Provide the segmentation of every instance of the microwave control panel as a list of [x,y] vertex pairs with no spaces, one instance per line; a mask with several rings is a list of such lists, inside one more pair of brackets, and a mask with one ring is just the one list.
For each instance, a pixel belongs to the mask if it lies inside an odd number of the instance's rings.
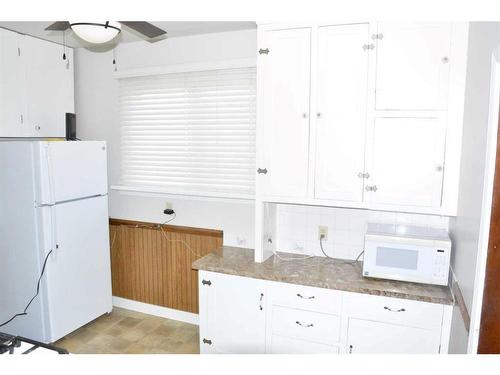
[[448,262],[448,258],[446,250],[442,249],[437,249],[437,253],[435,259],[433,276],[436,278],[447,278],[448,276],[449,269]]

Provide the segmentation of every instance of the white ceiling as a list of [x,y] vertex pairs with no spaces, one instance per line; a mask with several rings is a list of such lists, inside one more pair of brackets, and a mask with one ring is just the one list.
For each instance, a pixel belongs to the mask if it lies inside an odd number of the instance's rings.
[[[185,36],[210,33],[232,31],[256,28],[256,22],[150,22],[166,31],[167,31],[166,38]],[[54,21],[47,22],[0,22],[0,27],[19,32],[20,33],[59,43],[62,43],[62,32],[54,31],[45,31],[44,29]],[[144,40],[140,35],[124,26],[123,25],[122,31],[113,44],[139,41]],[[81,40],[76,38],[72,32],[67,32],[66,39],[66,45],[73,47],[85,47],[86,45]],[[165,39],[165,37],[160,37],[159,40]]]

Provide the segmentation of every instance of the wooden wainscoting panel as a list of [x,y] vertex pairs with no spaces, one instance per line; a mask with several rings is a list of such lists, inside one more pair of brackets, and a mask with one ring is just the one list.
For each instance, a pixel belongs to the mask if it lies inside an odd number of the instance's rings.
[[222,231],[164,225],[164,233],[157,224],[114,219],[110,219],[111,260],[113,295],[124,298],[194,313],[198,313],[198,302],[197,271],[191,269],[192,262],[216,249],[222,245]]

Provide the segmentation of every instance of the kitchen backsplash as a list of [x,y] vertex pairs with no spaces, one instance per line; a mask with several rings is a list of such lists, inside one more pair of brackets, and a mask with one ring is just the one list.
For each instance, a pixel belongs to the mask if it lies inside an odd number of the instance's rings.
[[278,205],[277,212],[277,247],[279,251],[293,253],[323,256],[320,247],[318,231],[319,226],[328,226],[328,235],[327,240],[323,242],[323,248],[328,255],[336,258],[349,259],[354,259],[363,251],[364,243],[364,236],[369,222],[399,225],[411,225],[425,227],[443,228],[448,230],[450,218],[442,216],[412,214],[354,209],[292,205]]

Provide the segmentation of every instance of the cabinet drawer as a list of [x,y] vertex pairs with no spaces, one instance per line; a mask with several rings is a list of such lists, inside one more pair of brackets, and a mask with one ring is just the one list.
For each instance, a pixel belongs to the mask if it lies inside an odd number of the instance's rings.
[[332,314],[340,314],[342,306],[342,293],[334,290],[282,283],[273,283],[273,285],[270,297],[273,305],[285,306],[297,309],[301,309],[318,312],[322,312]]
[[378,296],[358,294],[354,293],[346,293],[344,297],[344,312],[351,317],[355,317],[364,319],[397,324],[413,327],[432,329],[441,327],[443,314],[443,305],[411,300]]
[[339,316],[294,309],[277,306],[272,306],[272,333],[287,337],[313,341],[314,342],[322,343],[331,345],[339,342],[341,321]]
[[269,353],[276,354],[315,354],[326,353],[339,354],[339,346],[333,346],[317,343],[302,340],[293,338],[290,338],[278,335],[272,335],[270,344]]

